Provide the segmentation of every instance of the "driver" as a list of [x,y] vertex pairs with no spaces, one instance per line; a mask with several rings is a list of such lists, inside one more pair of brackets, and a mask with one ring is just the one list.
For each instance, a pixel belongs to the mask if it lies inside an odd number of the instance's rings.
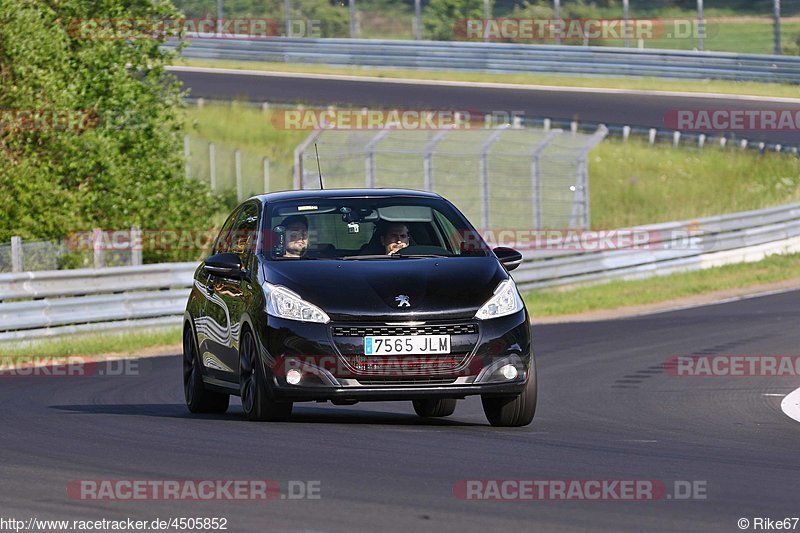
[[284,257],[295,258],[300,258],[305,254],[308,244],[308,221],[306,217],[302,215],[292,215],[285,218],[281,223],[286,229],[286,240]]
[[404,248],[409,246],[410,238],[408,226],[403,223],[390,223],[382,228],[380,239],[382,244],[385,248],[386,255],[392,255]]

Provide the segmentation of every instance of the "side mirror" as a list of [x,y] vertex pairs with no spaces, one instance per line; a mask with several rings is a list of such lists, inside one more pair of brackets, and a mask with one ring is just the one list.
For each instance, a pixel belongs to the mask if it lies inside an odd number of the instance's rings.
[[493,249],[493,251],[499,260],[505,267],[509,271],[511,271],[518,267],[521,263],[523,258],[521,253],[511,248],[505,247],[497,247]]
[[244,275],[240,258],[237,254],[227,252],[210,256],[205,260],[203,268],[206,273],[220,277],[236,279],[241,279]]

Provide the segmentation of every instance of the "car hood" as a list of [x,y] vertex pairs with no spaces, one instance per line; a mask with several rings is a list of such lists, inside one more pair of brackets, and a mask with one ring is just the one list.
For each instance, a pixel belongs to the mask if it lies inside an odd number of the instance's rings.
[[269,261],[264,263],[265,279],[270,283],[287,287],[323,310],[334,320],[411,320],[433,318],[471,318],[491,296],[499,283],[509,276],[495,257],[456,257],[452,258],[435,258],[339,261],[330,260]]

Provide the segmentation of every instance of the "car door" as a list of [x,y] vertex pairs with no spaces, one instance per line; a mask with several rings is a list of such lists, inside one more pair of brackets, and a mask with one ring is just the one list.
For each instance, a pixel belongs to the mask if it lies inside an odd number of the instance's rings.
[[[232,336],[230,314],[226,304],[219,294],[220,280],[202,270],[200,279],[196,280],[197,288],[205,296],[205,302],[200,317],[196,319],[196,324],[201,360],[209,375],[224,379],[231,379],[237,368],[229,366],[226,362],[230,359],[228,353],[232,344]],[[231,251],[234,227],[242,211],[241,206],[233,212],[223,225],[212,249],[212,255]]]
[[[238,380],[239,356],[239,345],[241,336],[242,318],[252,300],[252,282],[248,279],[235,279],[215,275],[210,278],[210,283],[214,293],[209,305],[217,316],[218,323],[224,320],[229,324],[225,343],[218,346],[218,356],[226,372],[230,373]],[[238,255],[245,269],[249,269],[255,250],[260,212],[260,203],[256,201],[243,204],[240,214],[229,235],[228,249],[224,250]]]

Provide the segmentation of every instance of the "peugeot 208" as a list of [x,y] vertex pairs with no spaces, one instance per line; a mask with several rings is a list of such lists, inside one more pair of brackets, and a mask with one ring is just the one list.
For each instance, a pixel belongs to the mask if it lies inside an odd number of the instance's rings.
[[537,388],[528,313],[509,272],[523,260],[520,252],[507,248],[490,249],[466,218],[449,202],[437,194],[406,190],[369,189],[277,192],[251,198],[236,208],[221,228],[210,256],[197,268],[185,314],[183,336],[183,370],[185,398],[190,412],[226,412],[230,395],[239,395],[246,417],[253,420],[286,420],[295,401],[319,401],[347,405],[362,401],[410,400],[416,413],[426,418],[452,415],[458,399],[480,394],[486,418],[494,426],[522,426],[531,423],[536,407]]

